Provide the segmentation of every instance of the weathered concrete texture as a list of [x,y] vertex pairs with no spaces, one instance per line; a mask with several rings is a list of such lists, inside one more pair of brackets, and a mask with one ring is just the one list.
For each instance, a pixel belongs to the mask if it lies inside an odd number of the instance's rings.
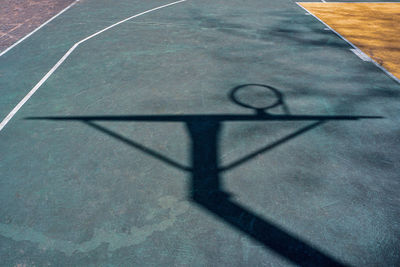
[[[373,64],[362,61],[350,51],[348,45],[292,1],[260,0],[194,0],[135,19],[92,39],[77,49],[17,114],[0,134],[0,265],[75,266],[400,266],[400,184],[399,180],[400,156],[400,86]],[[87,0],[70,10],[0,59],[0,115],[6,114],[68,50],[76,42],[103,28],[130,16],[166,3],[165,1],[115,0]],[[263,99],[281,100],[265,114],[237,105],[241,101],[263,105]],[[358,119],[351,117],[369,115],[383,117]],[[238,86],[244,88],[231,95]]]
[[4,50],[35,29],[73,2],[75,0],[2,0],[0,3],[0,52]]

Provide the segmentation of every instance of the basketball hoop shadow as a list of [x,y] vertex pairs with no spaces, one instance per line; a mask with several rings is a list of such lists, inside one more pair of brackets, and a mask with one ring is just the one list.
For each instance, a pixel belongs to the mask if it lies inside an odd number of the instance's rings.
[[[357,116],[291,115],[283,99],[283,95],[276,89],[270,86],[259,84],[245,84],[232,89],[230,97],[233,102],[247,108],[255,109],[255,114],[238,114],[180,115],[139,115],[117,116],[83,116],[61,117],[32,117],[27,119],[43,120],[80,121],[93,128],[143,152],[154,157],[171,166],[191,174],[190,189],[190,199],[196,204],[210,212],[239,231],[251,237],[262,245],[296,264],[303,266],[349,266],[283,230],[278,226],[264,219],[232,200],[229,193],[224,191],[221,181],[221,173],[239,166],[255,157],[272,149],[329,121],[352,121],[362,119],[371,119],[382,118],[378,116]],[[219,159],[219,136],[223,123],[229,121],[312,121],[314,122],[272,143],[267,145],[248,155],[226,166],[220,166]],[[177,122],[184,123],[191,139],[191,166],[187,167],[157,152],[106,128],[96,123],[98,121],[110,121]],[[270,91],[276,98],[276,102],[264,107],[254,107],[240,101],[237,96],[240,91],[251,86],[256,86]],[[269,114],[268,109],[281,106],[285,114],[281,115]]]

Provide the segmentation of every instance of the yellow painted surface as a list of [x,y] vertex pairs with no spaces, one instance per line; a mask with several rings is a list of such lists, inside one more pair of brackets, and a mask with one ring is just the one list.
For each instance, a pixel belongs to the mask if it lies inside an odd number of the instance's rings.
[[298,3],[303,7],[328,25],[378,63],[395,76],[400,79],[400,3],[315,3]]

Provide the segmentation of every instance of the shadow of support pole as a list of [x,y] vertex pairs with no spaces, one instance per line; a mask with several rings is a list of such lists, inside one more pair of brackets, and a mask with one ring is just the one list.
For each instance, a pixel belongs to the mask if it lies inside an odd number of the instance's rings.
[[[196,123],[187,123],[187,127],[191,137],[192,176],[190,192],[192,201],[213,214],[241,232],[251,237],[267,248],[293,262],[302,266],[345,266],[344,264],[289,234],[278,227],[256,215],[240,205],[230,200],[229,194],[223,190],[218,161],[219,157],[219,135],[221,127],[220,123],[216,122],[201,121]],[[307,128],[302,131],[304,132],[319,125],[321,121]],[[276,146],[293,136],[293,135],[275,144]],[[268,146],[265,151],[275,146]]]

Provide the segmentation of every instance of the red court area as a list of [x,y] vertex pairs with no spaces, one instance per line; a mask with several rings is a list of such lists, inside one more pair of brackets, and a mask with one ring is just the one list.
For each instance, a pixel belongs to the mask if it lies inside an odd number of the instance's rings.
[[2,0],[0,3],[0,52],[3,51],[48,20],[73,2],[75,0]]

